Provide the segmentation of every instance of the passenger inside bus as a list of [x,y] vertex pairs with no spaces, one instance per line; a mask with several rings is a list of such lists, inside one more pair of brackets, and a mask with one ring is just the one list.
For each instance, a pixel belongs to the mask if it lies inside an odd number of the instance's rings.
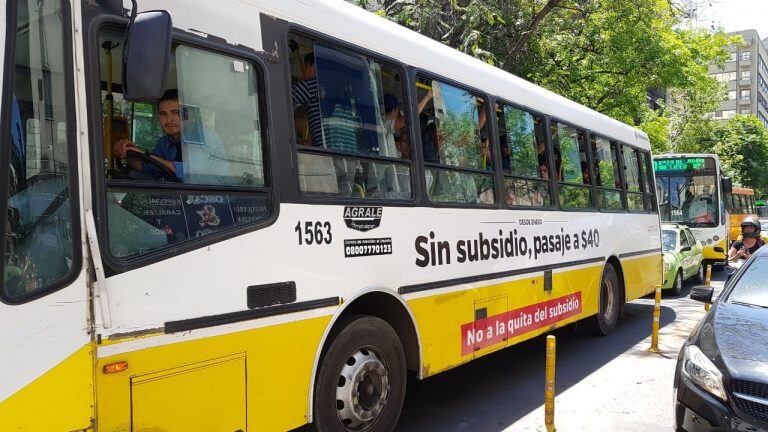
[[[397,163],[409,159],[407,118],[402,102],[405,94],[401,72],[397,66],[378,61],[357,53],[324,45],[309,37],[293,35],[289,39],[293,111],[296,142],[299,146],[299,178],[302,191],[311,194],[325,194],[366,198],[411,198],[409,165]],[[316,152],[315,148],[323,148],[333,152]]]

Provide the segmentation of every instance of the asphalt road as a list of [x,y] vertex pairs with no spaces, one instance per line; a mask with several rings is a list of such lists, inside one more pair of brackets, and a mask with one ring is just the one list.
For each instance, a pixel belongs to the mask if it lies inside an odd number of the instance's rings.
[[[690,285],[686,285],[680,298],[665,296],[662,301],[660,341],[661,355],[649,353],[653,303],[652,297],[637,300],[625,305],[624,314],[614,333],[606,337],[590,337],[576,334],[571,326],[554,332],[557,337],[557,390],[555,422],[558,431],[621,432],[655,432],[672,430],[672,383],[677,354],[690,331],[705,313],[703,305],[688,298]],[[422,381],[409,379],[405,403],[397,430],[408,432],[454,432],[543,431],[544,365],[545,339],[541,336]],[[718,293],[726,272],[714,272],[712,284]],[[312,431],[308,425],[294,432]]]

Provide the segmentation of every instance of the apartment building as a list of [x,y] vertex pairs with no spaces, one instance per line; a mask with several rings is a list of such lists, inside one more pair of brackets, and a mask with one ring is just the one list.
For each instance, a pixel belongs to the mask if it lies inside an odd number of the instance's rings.
[[727,96],[718,109],[714,114],[714,119],[727,119],[736,114],[755,114],[768,129],[768,51],[766,47],[766,40],[761,40],[756,30],[752,29],[729,33],[729,35],[741,35],[746,43],[742,46],[730,46],[730,57],[722,68],[715,65],[710,65],[709,72],[716,79],[727,84]]

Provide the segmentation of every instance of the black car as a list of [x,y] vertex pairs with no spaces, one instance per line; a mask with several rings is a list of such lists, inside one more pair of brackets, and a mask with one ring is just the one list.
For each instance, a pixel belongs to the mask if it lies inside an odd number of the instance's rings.
[[[768,432],[768,247],[762,247],[735,273],[730,276],[721,294],[709,312],[694,329],[680,352],[676,369],[674,387],[675,423],[677,432],[741,431]],[[694,287],[691,293],[692,299],[710,303],[714,290],[710,287]]]

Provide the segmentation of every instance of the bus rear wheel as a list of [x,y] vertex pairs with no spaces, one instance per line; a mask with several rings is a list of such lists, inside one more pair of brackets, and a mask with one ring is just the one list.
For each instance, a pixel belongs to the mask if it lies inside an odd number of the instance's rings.
[[395,429],[403,403],[406,384],[406,365],[403,347],[394,329],[385,320],[368,316],[358,316],[353,318],[339,331],[326,352],[320,368],[314,400],[314,419],[318,432],[389,432]]
[[599,309],[597,314],[585,320],[582,328],[585,333],[595,335],[608,335],[614,330],[617,323],[622,304],[619,280],[613,265],[606,265],[603,274],[600,287],[599,298]]

